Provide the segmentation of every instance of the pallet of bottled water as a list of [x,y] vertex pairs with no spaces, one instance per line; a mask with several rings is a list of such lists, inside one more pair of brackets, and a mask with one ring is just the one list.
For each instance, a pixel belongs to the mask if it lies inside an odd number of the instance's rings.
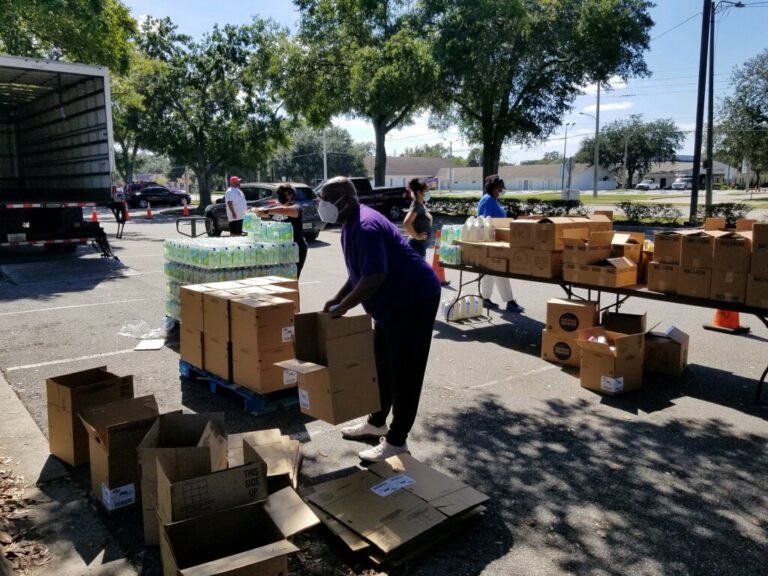
[[298,245],[291,241],[253,241],[247,238],[236,237],[232,238],[166,239],[164,245],[165,260],[205,269],[225,269],[297,263],[299,259],[299,252]]
[[272,242],[293,241],[293,227],[289,222],[270,220],[263,220],[249,211],[245,216],[243,222],[243,233],[250,239],[257,241]]

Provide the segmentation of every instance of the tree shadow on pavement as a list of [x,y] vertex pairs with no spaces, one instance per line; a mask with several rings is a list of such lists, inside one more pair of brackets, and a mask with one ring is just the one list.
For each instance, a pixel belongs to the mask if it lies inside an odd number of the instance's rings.
[[436,466],[491,496],[485,527],[462,535],[461,545],[441,547],[440,554],[430,554],[429,564],[411,573],[478,574],[490,558],[505,554],[499,548],[513,541],[506,533],[511,529],[516,550],[510,550],[500,573],[509,573],[510,566],[528,567],[518,573],[635,574],[722,574],[763,575],[768,551],[768,514],[765,495],[768,488],[768,443],[765,437],[738,432],[718,419],[637,422],[600,413],[585,400],[549,400],[544,408],[524,413],[514,413],[488,395],[477,404],[455,413],[434,416],[418,440],[445,447]]

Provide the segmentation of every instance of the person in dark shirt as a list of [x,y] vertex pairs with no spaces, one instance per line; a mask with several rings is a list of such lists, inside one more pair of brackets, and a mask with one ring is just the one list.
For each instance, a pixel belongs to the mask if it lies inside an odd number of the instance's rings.
[[409,245],[413,248],[424,258],[426,258],[426,253],[432,233],[432,217],[425,205],[429,193],[427,185],[417,178],[409,180],[408,187],[413,196],[413,200],[408,212],[404,220],[404,228],[410,237],[409,241]]
[[293,204],[295,196],[295,189],[289,184],[281,184],[276,191],[277,198],[280,204],[267,207],[261,207],[254,210],[257,215],[263,218],[272,216],[274,220],[286,220],[292,225],[293,231],[293,241],[298,245],[299,251],[299,260],[297,264],[297,278],[299,278],[306,260],[308,249],[307,243],[303,233],[303,215],[301,206]]
[[[431,343],[433,327],[441,295],[440,283],[432,269],[420,255],[410,247],[398,229],[380,213],[359,203],[354,185],[345,176],[328,180],[321,190],[318,210],[322,221],[342,224],[341,243],[348,275],[348,279],[333,299],[325,303],[324,310],[334,317],[340,317],[359,304],[374,318],[374,349],[380,392],[381,410],[360,423],[341,429],[344,438],[355,440],[379,438],[379,444],[358,454],[362,461],[375,462],[408,451],[406,439],[415,421]],[[386,420],[391,410],[392,415],[391,426],[387,427]]]

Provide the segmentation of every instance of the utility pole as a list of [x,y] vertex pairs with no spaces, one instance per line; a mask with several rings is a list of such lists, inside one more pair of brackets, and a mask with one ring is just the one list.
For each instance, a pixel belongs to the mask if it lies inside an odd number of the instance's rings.
[[599,131],[600,97],[600,83],[598,80],[597,87],[597,96],[595,120],[595,133],[594,156],[593,194],[594,199],[598,197],[598,179],[599,157]]
[[628,189],[628,171],[627,166],[628,144],[628,140],[629,136],[628,133],[625,137],[624,144],[623,164],[624,186],[624,190]]
[[574,126],[576,122],[570,122],[565,124],[565,131],[564,144],[563,159],[562,172],[561,185],[561,189],[564,193],[565,189],[565,174],[566,166],[567,150],[567,146],[568,128]]
[[453,151],[453,142],[452,139],[449,143],[449,155],[451,164],[449,171],[450,178],[449,185],[449,192],[452,193],[453,191],[453,167],[454,163],[452,149]]
[[705,203],[705,211],[707,216],[711,215],[713,196],[713,153],[714,111],[714,90],[713,86],[714,76],[713,70],[714,64],[714,52],[715,14],[717,6],[713,5],[710,12],[709,51],[708,82],[708,124],[706,148],[707,157],[706,164]]
[[323,133],[323,181],[328,180],[327,159],[327,144],[326,131],[324,128]]
[[704,0],[702,23],[699,68],[697,105],[696,114],[696,126],[694,142],[692,185],[689,215],[689,223],[697,223],[697,217],[699,182],[701,171],[701,154],[704,108],[705,93],[707,74],[707,62],[710,22],[712,7],[712,0]]

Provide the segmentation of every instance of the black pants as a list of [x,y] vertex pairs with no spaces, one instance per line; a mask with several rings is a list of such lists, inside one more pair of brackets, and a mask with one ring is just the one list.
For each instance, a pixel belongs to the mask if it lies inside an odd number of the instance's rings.
[[376,426],[383,426],[390,411],[393,417],[387,437],[389,443],[398,446],[403,446],[415,421],[432,339],[432,331],[440,299],[438,296],[430,300],[401,310],[387,323],[386,327],[376,322],[374,334],[374,345],[380,393],[381,411],[369,416],[368,422]]
[[414,238],[409,238],[409,245],[417,251],[422,257],[422,258],[426,258],[426,253],[429,242],[428,240],[418,240]]
[[303,268],[307,257],[308,247],[306,243],[298,243],[299,253],[299,260],[297,264],[297,280],[300,276]]
[[230,236],[241,236],[243,228],[243,219],[231,221],[228,224]]

